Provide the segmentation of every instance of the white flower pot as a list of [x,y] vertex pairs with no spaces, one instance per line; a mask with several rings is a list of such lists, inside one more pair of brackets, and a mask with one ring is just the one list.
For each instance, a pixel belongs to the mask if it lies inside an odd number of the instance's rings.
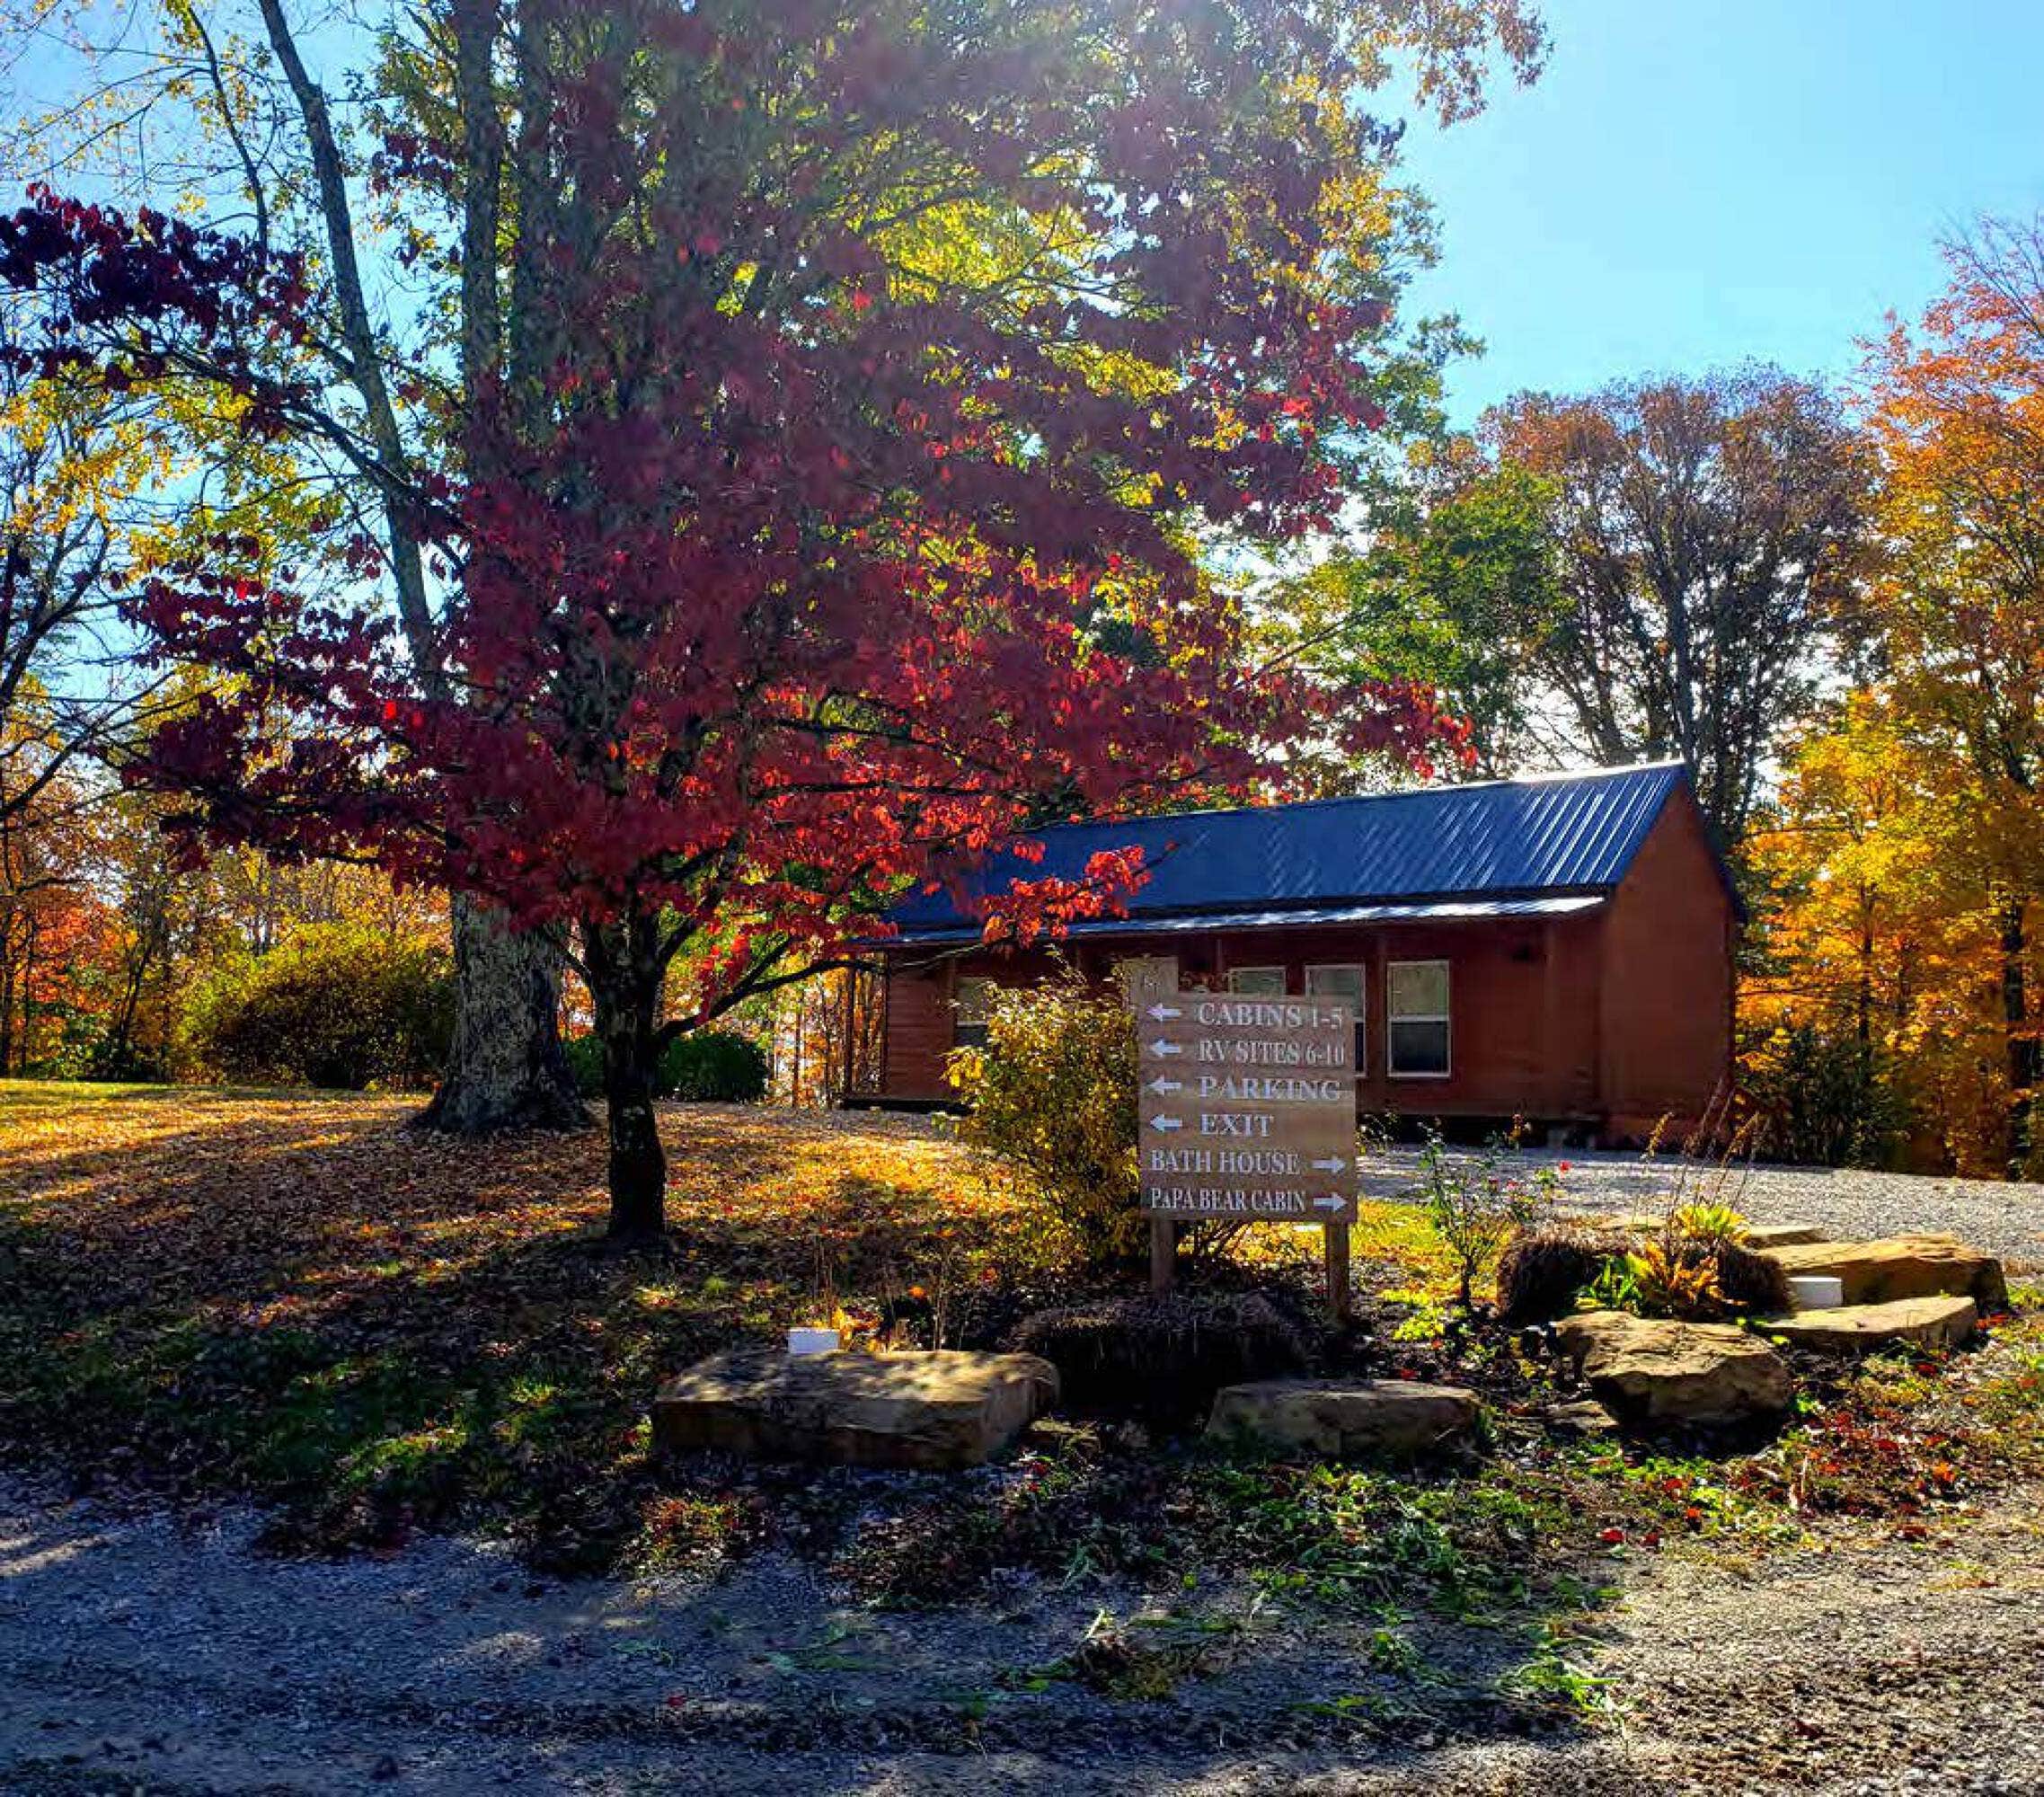
[[1787,1282],[1792,1308],[1801,1311],[1842,1307],[1844,1301],[1842,1279],[1835,1276],[1804,1275],[1790,1277]]

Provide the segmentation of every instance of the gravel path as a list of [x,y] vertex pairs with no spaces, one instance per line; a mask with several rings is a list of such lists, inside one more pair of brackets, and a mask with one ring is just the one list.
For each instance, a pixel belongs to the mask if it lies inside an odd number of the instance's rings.
[[[1915,1545],[1832,1543],[1751,1563],[1643,1559],[1626,1570],[1630,1596],[1601,1625],[1600,1667],[1624,1722],[1602,1733],[1393,1747],[1287,1724],[1301,1697],[1358,1690],[1369,1680],[1361,1644],[1247,1625],[1247,1664],[1190,1681],[1165,1702],[1110,1704],[1061,1681],[1042,1695],[988,1689],[997,1666],[1027,1667],[1082,1623],[1094,1604],[1049,1596],[1013,1616],[838,1613],[800,1568],[770,1559],[714,1583],[535,1584],[494,1548],[426,1542],[389,1559],[307,1564],[255,1555],[248,1518],[190,1531],[161,1518],[126,1519],[0,1491],[0,1790],[48,1797],[90,1792],[639,1792],[687,1785],[715,1793],[1199,1793],[1586,1792],[2036,1793],[2044,1780],[2044,1584],[2035,1493]],[[1469,1673],[1427,1642],[1429,1664]]]
[[[2044,1185],[1873,1173],[1858,1170],[1762,1165],[1731,1174],[1725,1195],[1756,1223],[1810,1223],[1842,1239],[1868,1239],[1909,1232],[1946,1231],[2022,1265],[2044,1265]],[[1649,1164],[1634,1154],[1585,1152],[1559,1155],[1534,1152],[1525,1157],[1535,1164],[1569,1162],[1565,1185],[1572,1208],[1615,1213],[1650,1212],[1663,1208],[1680,1166],[1669,1160]],[[1373,1152],[1362,1164],[1365,1193],[1381,1199],[1399,1199],[1411,1193],[1420,1168],[1418,1149],[1396,1146]]]

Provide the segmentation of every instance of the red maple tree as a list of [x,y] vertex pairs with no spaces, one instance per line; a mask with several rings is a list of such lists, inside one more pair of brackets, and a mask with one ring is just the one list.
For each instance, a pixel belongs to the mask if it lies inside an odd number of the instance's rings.
[[[736,33],[668,0],[623,0],[521,126],[514,151],[535,199],[520,232],[547,281],[516,297],[527,372],[469,397],[457,483],[421,482],[406,498],[453,572],[435,692],[398,651],[366,544],[340,584],[291,580],[238,544],[153,580],[133,606],[159,652],[229,677],[155,739],[145,777],[190,799],[190,827],[291,855],[371,854],[400,877],[484,895],[522,923],[570,934],[604,1045],[613,1237],[635,1244],[662,1233],[665,1167],[650,1096],[665,1040],[843,953],[916,882],[951,879],[1054,817],[1132,815],[1196,792],[1269,792],[1308,779],[1319,747],[1422,757],[1457,735],[1419,691],[1328,688],[1251,662],[1239,601],[1218,587],[1200,538],[1277,542],[1324,524],[1340,493],[1342,445],[1378,421],[1368,356],[1385,312],[1336,230],[1359,148],[1342,40],[1311,6],[1080,8],[1137,53],[1103,90],[1057,32],[982,41],[897,20],[845,28],[821,4],[754,9]],[[305,327],[304,271],[251,245],[146,214],[133,220],[48,195],[0,225],[0,279],[47,297],[43,362],[121,381],[231,369],[248,391],[251,429],[281,428],[303,399],[274,353]],[[1105,856],[1082,883],[1025,882],[987,920],[1024,934],[1112,904],[1141,874],[1132,856]],[[394,144],[410,179],[431,179],[435,145]],[[666,1015],[668,969],[686,952],[694,988]]]

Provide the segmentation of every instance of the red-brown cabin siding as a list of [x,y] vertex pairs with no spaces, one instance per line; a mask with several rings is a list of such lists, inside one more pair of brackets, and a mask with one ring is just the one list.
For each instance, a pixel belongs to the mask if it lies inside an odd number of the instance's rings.
[[[1355,965],[1364,969],[1365,1042],[1357,1099],[1364,1114],[1509,1119],[1614,1139],[1641,1139],[1668,1113],[1680,1125],[1700,1116],[1730,1067],[1736,916],[1693,800],[1672,793],[1620,885],[1599,905],[1559,916],[1498,916],[1242,931],[1170,930],[1090,936],[1062,951],[1089,978],[1106,981],[1117,962],[1140,955],[1174,955],[1182,982],[1224,986],[1232,969],[1283,967],[1288,993],[1304,992],[1309,966]],[[959,979],[985,976],[1004,985],[1033,984],[1055,964],[1049,952],[1016,953],[975,946],[954,951],[907,947],[887,955],[884,1082],[870,1099],[924,1105],[949,1100],[943,1062],[956,1042],[955,995]],[[1387,965],[1399,960],[1445,960],[1449,965],[1450,1071],[1446,1077],[1391,1075],[1386,1065]]]

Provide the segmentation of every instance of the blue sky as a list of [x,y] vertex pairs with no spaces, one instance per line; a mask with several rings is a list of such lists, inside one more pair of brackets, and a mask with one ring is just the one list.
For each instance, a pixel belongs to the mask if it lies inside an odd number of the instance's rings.
[[1843,376],[1856,366],[1855,340],[1878,329],[1888,309],[1916,312],[1942,285],[1935,240],[1980,214],[2044,210],[2044,0],[1545,0],[1555,47],[1546,73],[1532,88],[1500,90],[1485,115],[1444,132],[1416,120],[1407,138],[1407,175],[1438,203],[1443,260],[1415,293],[1422,310],[1459,312],[1488,353],[1449,372],[1449,405],[1457,423],[1522,387],[1575,392],[1632,375],[1686,371],[1758,357],[1805,375]]

